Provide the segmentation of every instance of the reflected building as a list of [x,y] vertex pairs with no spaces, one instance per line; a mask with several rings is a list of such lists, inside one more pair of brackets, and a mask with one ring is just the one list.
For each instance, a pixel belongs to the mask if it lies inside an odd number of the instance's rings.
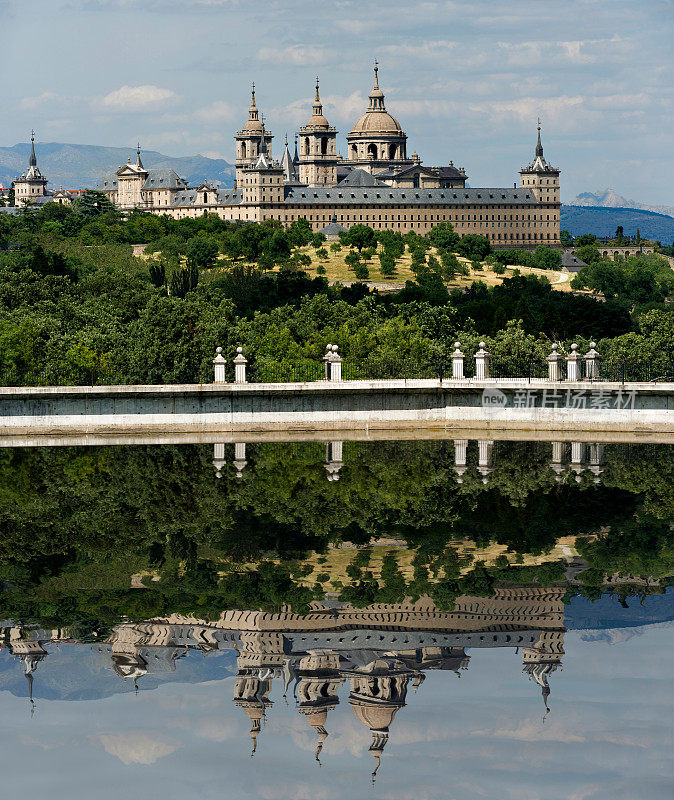
[[495,647],[520,648],[523,672],[539,686],[545,706],[549,710],[550,676],[560,666],[564,651],[564,588],[497,588],[491,597],[461,596],[451,612],[437,608],[429,597],[398,604],[374,604],[361,609],[341,602],[315,601],[306,615],[289,612],[227,611],[215,623],[179,615],[116,627],[106,643],[95,646],[118,676],[138,681],[145,673],[175,670],[176,661],[192,649],[207,653],[215,649],[234,649],[238,660],[232,701],[250,720],[249,734],[255,754],[264,721],[274,706],[271,698],[274,680],[285,697],[291,691],[299,713],[315,733],[315,758],[319,760],[329,735],[329,719],[340,704],[340,687],[348,686],[348,707],[369,733],[374,779],[397,715],[406,707],[409,688],[419,690],[429,669],[460,674],[469,667],[469,651]]

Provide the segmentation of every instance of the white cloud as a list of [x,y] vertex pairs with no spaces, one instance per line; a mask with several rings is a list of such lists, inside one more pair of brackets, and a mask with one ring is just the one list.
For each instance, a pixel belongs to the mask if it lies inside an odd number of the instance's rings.
[[215,101],[209,105],[196,111],[195,115],[200,121],[217,123],[218,122],[231,121],[237,116],[241,116],[241,110],[224,101]]
[[168,103],[174,103],[179,99],[177,94],[173,91],[150,84],[134,86],[125,85],[109,93],[98,100],[97,104],[104,110],[126,112],[138,111],[143,112],[155,111],[163,107]]
[[151,734],[138,731],[119,734],[103,734],[98,737],[106,752],[111,755],[116,757],[125,764],[140,764],[149,765],[177,750],[178,745],[168,740],[158,738]]
[[268,62],[280,65],[310,66],[328,63],[334,58],[334,52],[324,47],[315,46],[294,45],[283,48],[271,47],[264,47],[258,50],[257,57],[261,62]]
[[20,100],[18,105],[20,110],[25,111],[31,111],[39,109],[50,103],[57,103],[61,105],[72,104],[79,98],[65,96],[51,91],[43,91],[40,95],[24,97]]

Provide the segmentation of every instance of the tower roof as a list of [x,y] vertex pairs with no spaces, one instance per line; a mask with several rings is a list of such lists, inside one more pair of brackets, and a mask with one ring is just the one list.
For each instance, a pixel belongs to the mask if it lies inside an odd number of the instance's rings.
[[322,104],[320,100],[319,89],[319,80],[317,76],[316,80],[315,93],[312,115],[308,120],[305,127],[312,128],[329,129],[329,123],[326,117],[323,115]]
[[400,124],[397,119],[386,111],[383,92],[379,89],[378,76],[378,64],[375,60],[374,71],[374,86],[369,95],[369,103],[368,110],[354,124],[351,134],[384,133],[398,133],[404,135]]
[[543,153],[543,148],[541,140],[541,128],[540,119],[539,117],[537,128],[537,143],[535,149],[535,154],[533,162],[521,170],[521,172],[544,172],[559,173],[558,169],[547,162]]
[[255,83],[252,84],[251,99],[251,104],[249,108],[249,118],[243,127],[243,131],[254,132],[261,132],[263,127],[259,119],[259,113],[256,105],[255,94]]

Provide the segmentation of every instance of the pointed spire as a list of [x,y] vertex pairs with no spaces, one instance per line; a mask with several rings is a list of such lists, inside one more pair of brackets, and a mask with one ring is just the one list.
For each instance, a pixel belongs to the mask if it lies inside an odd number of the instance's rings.
[[287,184],[293,182],[295,177],[295,172],[293,162],[289,152],[287,135],[286,133],[285,142],[285,147],[281,163],[284,173],[284,180]]
[[535,152],[536,157],[543,158],[543,149],[541,141],[541,121],[539,116],[538,120],[538,124],[537,128],[538,134],[537,144]]
[[264,115],[262,115],[262,125],[260,139],[259,154],[262,155],[262,154],[266,155],[267,153],[266,139],[264,119]]
[[298,143],[298,136],[299,135],[295,134],[295,144],[293,160],[293,164],[295,167],[299,164]]
[[252,85],[251,98],[251,104],[249,108],[249,121],[256,121],[259,119],[258,114],[258,110],[256,106],[255,93],[255,84],[253,81]]
[[37,166],[37,162],[34,147],[34,130],[31,130],[31,152],[29,160],[29,167],[33,167]]
[[137,156],[136,165],[140,170],[144,169],[141,159],[140,153],[141,151],[140,147],[140,143],[138,141],[137,146]]
[[380,90],[378,80],[378,63],[375,58],[374,67],[374,85],[369,97],[370,102],[368,111],[381,111],[385,112],[384,95],[382,91]]

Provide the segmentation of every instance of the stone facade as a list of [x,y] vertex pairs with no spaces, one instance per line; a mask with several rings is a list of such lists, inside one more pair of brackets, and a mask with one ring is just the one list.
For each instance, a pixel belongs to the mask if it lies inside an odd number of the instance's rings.
[[[407,136],[398,121],[386,111],[375,65],[375,80],[367,110],[356,122],[347,137],[347,156],[343,159],[337,152],[336,131],[324,115],[317,82],[312,114],[299,131],[299,155],[290,156],[287,143],[280,162],[273,159],[271,149],[272,136],[260,118],[253,91],[248,121],[236,135],[236,184],[234,188],[191,189],[172,171],[143,170],[139,152],[136,164],[129,163],[101,181],[98,188],[122,209],[139,208],[180,219],[212,213],[231,221],[254,221],[275,220],[286,226],[303,217],[317,233],[332,220],[346,228],[359,222],[375,228],[424,234],[440,222],[450,222],[460,234],[483,234],[497,247],[559,245],[560,218],[559,171],[544,159],[539,129],[534,161],[520,170],[520,188],[466,188],[467,173],[450,162],[449,166],[431,167],[423,165],[417,153],[407,158]],[[153,173],[166,173],[161,181]]]

